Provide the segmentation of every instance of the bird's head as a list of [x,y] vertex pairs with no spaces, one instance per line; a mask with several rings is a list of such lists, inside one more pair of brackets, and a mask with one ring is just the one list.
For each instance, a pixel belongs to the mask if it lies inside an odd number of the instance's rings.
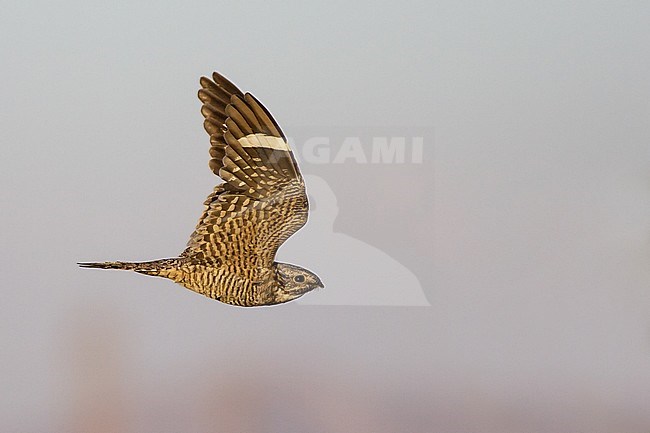
[[324,286],[322,282],[318,276],[309,270],[294,265],[282,263],[277,263],[277,277],[279,288],[280,289],[278,295],[283,302],[298,298],[308,292],[317,288],[323,288]]

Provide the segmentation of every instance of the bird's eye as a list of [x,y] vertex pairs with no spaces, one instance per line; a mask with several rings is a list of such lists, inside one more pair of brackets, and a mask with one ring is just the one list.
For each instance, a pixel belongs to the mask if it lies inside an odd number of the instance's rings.
[[294,277],[294,281],[300,283],[304,282],[305,280],[304,276],[302,275],[298,275]]

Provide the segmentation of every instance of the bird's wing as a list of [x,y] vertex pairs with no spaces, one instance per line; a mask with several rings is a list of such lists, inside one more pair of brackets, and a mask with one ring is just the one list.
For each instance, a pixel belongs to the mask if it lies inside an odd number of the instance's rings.
[[[252,278],[270,267],[280,245],[307,222],[308,204],[303,180],[296,161],[284,135],[274,119],[261,103],[249,93],[243,94],[221,75],[215,73],[212,80],[202,77],[199,97],[203,102],[202,112],[206,119],[205,124],[212,143],[210,168],[226,182],[217,186],[204,203],[205,209],[183,255],[200,261],[231,266]],[[225,97],[230,94],[230,102],[226,104]]]

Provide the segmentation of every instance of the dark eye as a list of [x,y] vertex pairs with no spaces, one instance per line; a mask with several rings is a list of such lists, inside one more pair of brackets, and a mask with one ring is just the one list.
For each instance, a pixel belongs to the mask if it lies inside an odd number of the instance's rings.
[[294,281],[300,283],[304,282],[305,280],[304,276],[302,275],[298,275],[294,277]]

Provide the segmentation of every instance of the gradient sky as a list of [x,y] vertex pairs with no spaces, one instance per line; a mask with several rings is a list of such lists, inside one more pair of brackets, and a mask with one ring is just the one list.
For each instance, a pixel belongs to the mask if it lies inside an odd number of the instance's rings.
[[[650,4],[639,1],[520,1],[282,2],[160,2],[155,6],[125,2],[7,2],[0,16],[0,182],[0,267],[2,274],[0,431],[113,431],[136,432],[268,431],[559,432],[649,431],[650,427],[650,126]],[[291,305],[249,310],[218,304],[164,280],[132,274],[77,269],[76,261],[121,259],[143,260],[176,255],[182,250],[201,211],[201,204],[217,181],[207,168],[208,146],[197,99],[198,77],[217,69],[264,102],[289,136],[424,136],[422,164],[302,164],[302,172],[326,179],[336,197],[339,211],[332,229],[386,255],[416,276],[431,307]],[[368,263],[360,256],[329,280],[344,279],[369,294]],[[281,259],[300,264],[308,255],[287,247]]]

